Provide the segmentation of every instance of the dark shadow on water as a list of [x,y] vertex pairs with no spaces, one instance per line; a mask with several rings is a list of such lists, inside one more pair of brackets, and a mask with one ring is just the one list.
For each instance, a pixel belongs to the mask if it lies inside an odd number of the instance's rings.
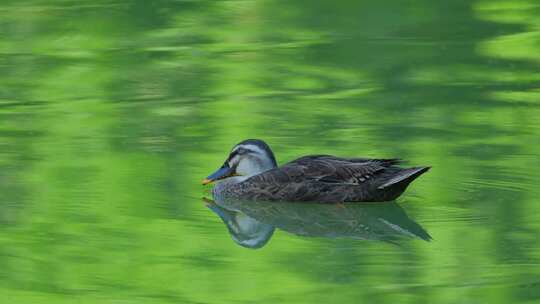
[[335,204],[271,202],[219,201],[204,199],[206,206],[219,216],[226,226],[233,240],[239,245],[249,248],[261,248],[267,244],[276,228],[292,234],[304,237],[343,238],[380,241],[395,244],[406,239],[419,239],[430,241],[431,237],[426,230],[408,216],[402,208],[395,202],[376,203],[357,203]]

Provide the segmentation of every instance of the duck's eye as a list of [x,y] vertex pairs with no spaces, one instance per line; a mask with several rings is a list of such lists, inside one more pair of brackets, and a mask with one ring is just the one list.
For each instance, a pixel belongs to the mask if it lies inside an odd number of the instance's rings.
[[236,150],[237,154],[241,154],[240,155],[248,153],[248,150],[243,148],[240,148]]

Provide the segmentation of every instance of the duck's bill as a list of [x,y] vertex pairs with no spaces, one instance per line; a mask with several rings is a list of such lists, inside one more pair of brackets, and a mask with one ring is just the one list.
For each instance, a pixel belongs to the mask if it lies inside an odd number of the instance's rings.
[[230,176],[233,174],[233,170],[228,166],[223,166],[220,168],[201,182],[203,183],[201,184],[205,185],[209,184],[217,180],[225,178]]

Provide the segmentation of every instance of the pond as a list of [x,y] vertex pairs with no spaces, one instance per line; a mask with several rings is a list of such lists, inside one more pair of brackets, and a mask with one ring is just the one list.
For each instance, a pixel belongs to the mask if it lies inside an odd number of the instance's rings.
[[[372,1],[164,1],[120,0],[78,1],[4,0],[0,9],[0,275],[0,303],[530,303],[540,301],[540,103],[540,4],[529,0],[473,0],[396,2]],[[380,204],[305,205],[261,204],[226,207],[211,201],[210,187],[199,182],[223,163],[233,145],[247,138],[263,138],[272,148],[280,165],[307,154],[406,159],[410,166],[432,166],[431,170],[416,180],[396,202]]]

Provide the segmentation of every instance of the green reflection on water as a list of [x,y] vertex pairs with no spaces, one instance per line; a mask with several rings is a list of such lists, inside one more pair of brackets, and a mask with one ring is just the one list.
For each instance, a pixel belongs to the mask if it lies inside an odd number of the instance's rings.
[[[422,1],[390,4],[379,1],[312,2],[246,1],[55,1],[29,1],[3,1],[0,13],[0,301],[8,303],[115,303],[193,303],[274,302],[309,303],[348,302],[449,303],[472,301],[495,303],[537,302],[540,298],[540,260],[539,189],[539,97],[540,10],[535,1]],[[337,239],[303,238],[277,231],[267,246],[254,252],[234,245],[220,220],[199,201],[204,194],[198,181],[221,163],[232,144],[255,136],[270,142],[281,164],[303,154],[326,153],[347,156],[398,157],[434,167],[405,193],[399,204],[434,237],[434,242],[409,242],[399,247],[382,243]]]

